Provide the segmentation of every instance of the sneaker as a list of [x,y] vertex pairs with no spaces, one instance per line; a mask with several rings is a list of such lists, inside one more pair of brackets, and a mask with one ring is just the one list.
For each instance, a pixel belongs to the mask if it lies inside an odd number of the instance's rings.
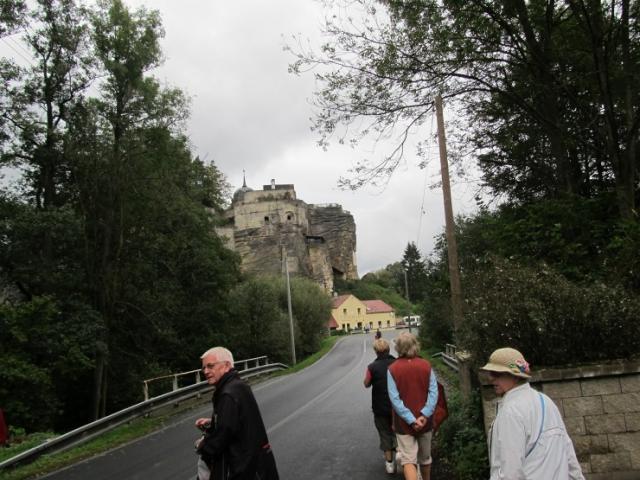
[[390,461],[385,461],[385,465],[386,471],[388,474],[394,474],[395,472],[395,465],[393,461],[389,462]]

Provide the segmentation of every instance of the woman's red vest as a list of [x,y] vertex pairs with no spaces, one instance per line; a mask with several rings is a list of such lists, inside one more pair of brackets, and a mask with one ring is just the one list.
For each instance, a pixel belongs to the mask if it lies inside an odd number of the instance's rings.
[[[419,357],[409,358],[401,357],[389,366],[389,370],[395,382],[400,398],[404,404],[413,414],[417,418],[423,414],[420,411],[424,406],[427,400],[430,381],[431,367],[429,362]],[[402,434],[419,435],[430,430],[430,422],[420,431],[417,432],[398,415],[394,410],[392,415],[394,432]]]

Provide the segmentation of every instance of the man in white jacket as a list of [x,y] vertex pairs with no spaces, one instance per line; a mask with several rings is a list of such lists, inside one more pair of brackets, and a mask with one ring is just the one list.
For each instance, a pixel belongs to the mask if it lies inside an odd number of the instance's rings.
[[528,382],[530,375],[529,365],[519,351],[511,348],[502,348],[493,352],[488,362],[481,370],[487,371],[491,382],[497,395],[503,398],[498,405],[497,415],[492,425],[489,435],[490,480],[584,480],[571,440],[568,435],[559,410],[548,396],[531,388]]

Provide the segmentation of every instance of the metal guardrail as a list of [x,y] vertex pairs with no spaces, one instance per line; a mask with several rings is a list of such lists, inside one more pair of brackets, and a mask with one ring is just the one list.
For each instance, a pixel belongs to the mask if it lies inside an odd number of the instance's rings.
[[[154,411],[171,404],[178,405],[183,402],[213,389],[205,380],[152,398],[126,408],[49,440],[33,448],[8,459],[0,463],[0,470],[32,462],[42,455],[47,454],[57,453],[90,440],[136,418],[148,415]],[[241,377],[246,379],[254,376],[288,368],[288,366],[281,363],[266,364],[244,369],[239,371]],[[255,359],[241,360],[234,363],[248,365],[242,362],[248,362]]]
[[[172,391],[177,391],[179,388],[178,384],[179,378],[195,374],[195,384],[202,382],[200,376],[202,369],[196,369],[196,370],[161,376],[149,379],[143,380],[143,394],[145,400],[149,400],[149,385],[153,382],[161,380],[172,379]],[[249,369],[249,364],[254,363],[256,368],[260,366],[262,361],[264,365],[268,364],[268,357],[266,356],[255,357],[255,358],[240,360],[234,362],[235,368],[239,371],[245,371]],[[238,368],[239,363],[244,367],[242,369]]]
[[444,363],[451,368],[457,372],[459,371],[459,362],[457,356],[457,347],[452,344],[445,344],[445,351],[441,353],[441,357]]

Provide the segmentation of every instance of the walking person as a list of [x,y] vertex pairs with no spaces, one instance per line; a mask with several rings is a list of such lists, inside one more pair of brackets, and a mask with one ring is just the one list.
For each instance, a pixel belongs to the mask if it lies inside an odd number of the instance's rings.
[[396,433],[398,454],[397,459],[402,466],[405,480],[418,480],[418,465],[423,480],[430,480],[432,458],[431,453],[432,428],[430,418],[433,414],[438,400],[438,389],[436,375],[428,361],[419,357],[419,344],[415,335],[404,331],[395,341],[395,348],[399,358],[388,367],[387,386],[393,409],[393,426]]
[[378,433],[380,449],[384,452],[385,464],[386,473],[392,474],[396,472],[395,462],[396,438],[392,428],[392,409],[387,388],[387,375],[388,367],[396,358],[389,354],[390,348],[387,341],[377,336],[380,332],[379,330],[373,345],[376,355],[376,359],[368,365],[365,375],[364,384],[365,388],[372,388],[372,409],[374,416],[374,423]]
[[211,471],[211,480],[278,480],[278,474],[274,457],[269,443],[261,414],[250,386],[241,378],[235,369],[232,352],[222,347],[215,347],[205,352],[201,357],[203,371],[208,383],[216,387],[212,398],[213,408],[212,418],[199,418],[196,422],[196,427],[203,428],[208,422],[212,422],[197,445],[197,452]]
[[480,369],[487,372],[496,394],[502,398],[498,406],[497,415],[491,427],[489,437],[490,480],[584,480],[571,440],[567,432],[558,408],[548,396],[531,388],[529,383],[530,375],[530,367],[520,352],[512,348],[500,348],[492,353],[487,364]]

